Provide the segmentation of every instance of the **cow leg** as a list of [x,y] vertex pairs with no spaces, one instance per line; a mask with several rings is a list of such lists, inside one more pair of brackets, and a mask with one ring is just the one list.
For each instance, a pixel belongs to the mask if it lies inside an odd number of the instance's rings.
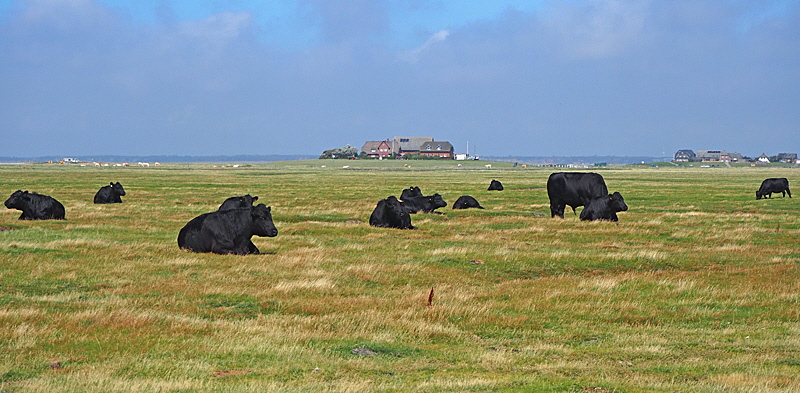
[[791,195],[790,189],[787,187],[785,191],[786,191],[786,192],[789,196],[789,198],[792,198]]
[[248,253],[251,254],[260,254],[260,252],[259,250],[254,244],[251,240],[248,240]]
[[564,218],[564,210],[566,206],[566,204],[552,204],[550,205],[551,213],[551,218],[558,216],[561,218]]

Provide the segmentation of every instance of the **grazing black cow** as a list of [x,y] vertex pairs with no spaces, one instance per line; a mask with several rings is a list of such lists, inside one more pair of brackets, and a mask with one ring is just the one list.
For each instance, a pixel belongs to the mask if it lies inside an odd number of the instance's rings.
[[179,248],[201,253],[231,254],[244,255],[261,253],[250,240],[253,235],[271,237],[277,236],[278,232],[272,220],[271,209],[262,203],[257,206],[222,210],[203,214],[192,219],[180,231],[177,239]]
[[122,203],[121,196],[125,196],[126,193],[122,185],[118,182],[111,182],[110,185],[105,186],[101,187],[94,197],[94,203],[99,204]]
[[788,178],[768,178],[763,181],[760,187],[756,192],[756,199],[759,200],[762,198],[771,198],[772,193],[776,193],[781,192],[783,197],[785,197],[787,193],[791,199],[791,193],[789,187]]
[[609,193],[606,185],[602,176],[596,173],[566,172],[558,172],[550,175],[547,182],[547,189],[550,202],[551,218],[557,216],[564,218],[564,212],[565,206],[569,205],[575,213],[575,208],[579,206],[586,206],[594,199],[606,197]]
[[501,182],[497,180],[491,180],[490,184],[488,188],[489,191],[494,190],[502,191],[504,188]]
[[258,196],[251,196],[248,194],[245,195],[227,198],[221,205],[218,210],[225,210],[239,208],[248,207],[252,207],[253,203],[258,200]]
[[400,200],[403,200],[414,197],[422,197],[423,195],[419,187],[413,186],[411,187],[403,190],[400,197]]
[[628,207],[625,203],[623,198],[619,192],[614,192],[614,193],[605,197],[593,199],[583,210],[580,215],[580,220],[586,220],[590,221],[597,220],[619,221],[616,212],[627,211]]
[[426,196],[406,198],[401,201],[401,205],[411,214],[414,214],[418,212],[429,213],[440,213],[435,211],[435,209],[447,206],[447,203],[443,199],[440,194],[436,193],[437,194]]
[[411,218],[408,212],[402,205],[398,199],[394,196],[389,196],[388,198],[380,200],[370,216],[369,222],[371,226],[379,227],[405,229],[417,229],[411,223]]
[[462,209],[475,208],[484,209],[474,197],[467,195],[459,197],[453,205],[452,209]]
[[25,191],[17,190],[6,200],[4,204],[7,208],[21,210],[22,213],[18,220],[35,220],[58,219],[65,219],[65,210],[63,205],[55,199],[49,196]]

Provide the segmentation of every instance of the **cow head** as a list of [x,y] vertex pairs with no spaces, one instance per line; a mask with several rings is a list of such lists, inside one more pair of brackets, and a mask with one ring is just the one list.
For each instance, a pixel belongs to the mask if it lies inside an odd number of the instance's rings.
[[756,194],[756,199],[759,200],[763,197],[763,196],[760,191],[761,190],[757,190],[755,194]]
[[614,212],[628,211],[628,206],[626,205],[622,196],[619,192],[615,192],[609,195],[609,208]]
[[278,231],[272,220],[271,211],[271,207],[268,207],[264,204],[259,204],[251,209],[251,214],[253,225],[253,234],[259,236],[274,237],[278,235]]
[[122,185],[118,182],[114,183],[115,182],[111,182],[110,185],[115,194],[122,196],[123,196],[127,195]]
[[22,210],[24,206],[26,206],[28,199],[28,191],[18,190],[11,194],[11,195],[4,203],[5,206],[10,209],[17,209]]
[[253,203],[258,200],[258,196],[251,196],[247,193],[246,195],[234,197],[227,198],[222,204],[218,210],[224,210],[242,208],[248,208],[252,207]]
[[437,193],[433,195],[428,197],[432,204],[433,209],[447,206],[447,205],[446,201],[444,201],[441,195]]

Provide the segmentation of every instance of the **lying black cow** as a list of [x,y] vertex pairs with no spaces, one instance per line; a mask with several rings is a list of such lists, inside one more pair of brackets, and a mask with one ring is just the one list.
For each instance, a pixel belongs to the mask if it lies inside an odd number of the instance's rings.
[[414,197],[422,197],[423,195],[420,188],[415,186],[403,190],[400,197],[400,200],[403,200]]
[[625,203],[623,198],[619,192],[614,192],[614,193],[605,197],[594,199],[583,209],[580,215],[580,220],[586,220],[590,221],[597,220],[619,221],[616,212],[627,211],[628,207]]
[[272,220],[271,208],[263,204],[252,207],[247,207],[223,210],[203,214],[192,219],[180,231],[177,239],[179,248],[202,253],[209,252],[219,254],[232,254],[243,255],[260,253],[250,240],[253,235],[271,237],[277,236],[278,232]]
[[369,222],[371,226],[379,227],[405,229],[417,229],[411,223],[411,218],[407,210],[402,205],[398,199],[394,196],[389,196],[388,198],[380,200],[370,216]]
[[[252,208],[254,202],[258,200],[258,196],[251,196],[248,194],[245,195],[227,198],[221,205],[217,210],[227,210],[241,208]],[[251,254],[258,254],[259,250],[252,241],[248,239],[249,243],[248,248]]]
[[772,193],[776,193],[781,192],[783,197],[785,197],[787,193],[791,199],[791,194],[787,178],[768,178],[763,181],[760,187],[756,192],[756,199],[759,200],[762,198],[771,198]]
[[248,207],[252,207],[253,203],[258,200],[258,196],[250,196],[248,193],[247,195],[232,197],[226,199],[221,205],[218,210],[225,210],[239,208]]
[[440,194],[437,193],[433,195],[407,198],[401,201],[401,205],[406,209],[408,213],[413,214],[420,212],[427,213],[439,213],[434,210],[448,205],[443,199]]
[[22,213],[18,220],[35,220],[58,219],[65,219],[65,208],[59,201],[49,196],[25,191],[17,190],[6,200],[4,204],[7,208],[21,210]]
[[558,172],[550,175],[547,182],[547,190],[550,201],[551,217],[559,216],[564,219],[564,209],[568,204],[575,213],[576,207],[583,206],[587,206],[592,200],[607,197],[609,193],[606,185],[602,176],[596,173],[566,172]]
[[94,203],[99,204],[122,203],[121,196],[125,196],[126,193],[122,185],[118,182],[111,182],[110,185],[105,186],[101,187],[94,197]]
[[496,180],[491,180],[490,184],[488,188],[489,191],[494,190],[502,191],[504,188],[500,181]]
[[474,197],[467,195],[459,197],[453,205],[452,209],[462,209],[475,208],[484,209]]

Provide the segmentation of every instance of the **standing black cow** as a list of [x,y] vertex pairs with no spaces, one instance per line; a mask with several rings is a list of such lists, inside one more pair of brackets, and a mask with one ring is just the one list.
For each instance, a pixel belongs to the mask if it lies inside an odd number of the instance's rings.
[[497,180],[491,180],[490,184],[488,188],[489,191],[494,190],[502,191],[504,188],[501,182]]
[[588,205],[592,200],[605,197],[609,194],[607,187],[602,176],[596,173],[566,172],[558,172],[550,175],[547,182],[547,190],[550,201],[551,217],[559,216],[564,219],[564,209],[568,205],[572,208],[574,213],[576,207]]
[[369,222],[371,226],[379,227],[405,229],[417,229],[411,223],[411,218],[407,210],[402,205],[398,199],[394,196],[389,196],[388,198],[380,200],[370,216]]
[[756,192],[756,199],[759,200],[762,198],[771,198],[772,193],[776,193],[781,192],[783,197],[785,197],[787,193],[791,199],[791,193],[789,187],[788,178],[768,178],[763,181],[760,187]]
[[55,199],[49,196],[25,191],[17,190],[3,203],[7,208],[21,210],[22,213],[18,220],[34,220],[57,219],[65,219],[65,210],[63,205]]
[[104,186],[100,188],[94,197],[94,203],[99,204],[122,203],[121,196],[125,196],[126,193],[122,185],[118,182],[111,182],[110,185]]
[[428,213],[439,213],[434,210],[448,205],[443,199],[440,194],[436,193],[437,194],[426,196],[406,198],[401,201],[401,204],[411,215],[419,212]]
[[623,198],[619,192],[614,192],[614,193],[605,197],[597,198],[591,201],[582,211],[580,215],[580,220],[586,220],[590,221],[597,220],[619,221],[616,212],[627,211],[628,207],[625,203]]
[[232,254],[243,255],[260,253],[250,240],[253,235],[271,237],[277,236],[278,232],[272,220],[271,209],[262,203],[257,206],[223,210],[203,214],[192,219],[180,231],[177,239],[179,248],[202,253],[209,252],[219,254]]
[[452,209],[462,209],[475,208],[484,209],[474,197],[467,195],[459,197],[453,205]]
[[415,186],[403,190],[400,197],[400,200],[403,200],[414,197],[422,197],[423,195],[420,188]]
[[221,205],[218,210],[225,210],[239,208],[248,207],[252,207],[253,203],[258,200],[258,196],[251,196],[248,194],[245,195],[227,198]]

